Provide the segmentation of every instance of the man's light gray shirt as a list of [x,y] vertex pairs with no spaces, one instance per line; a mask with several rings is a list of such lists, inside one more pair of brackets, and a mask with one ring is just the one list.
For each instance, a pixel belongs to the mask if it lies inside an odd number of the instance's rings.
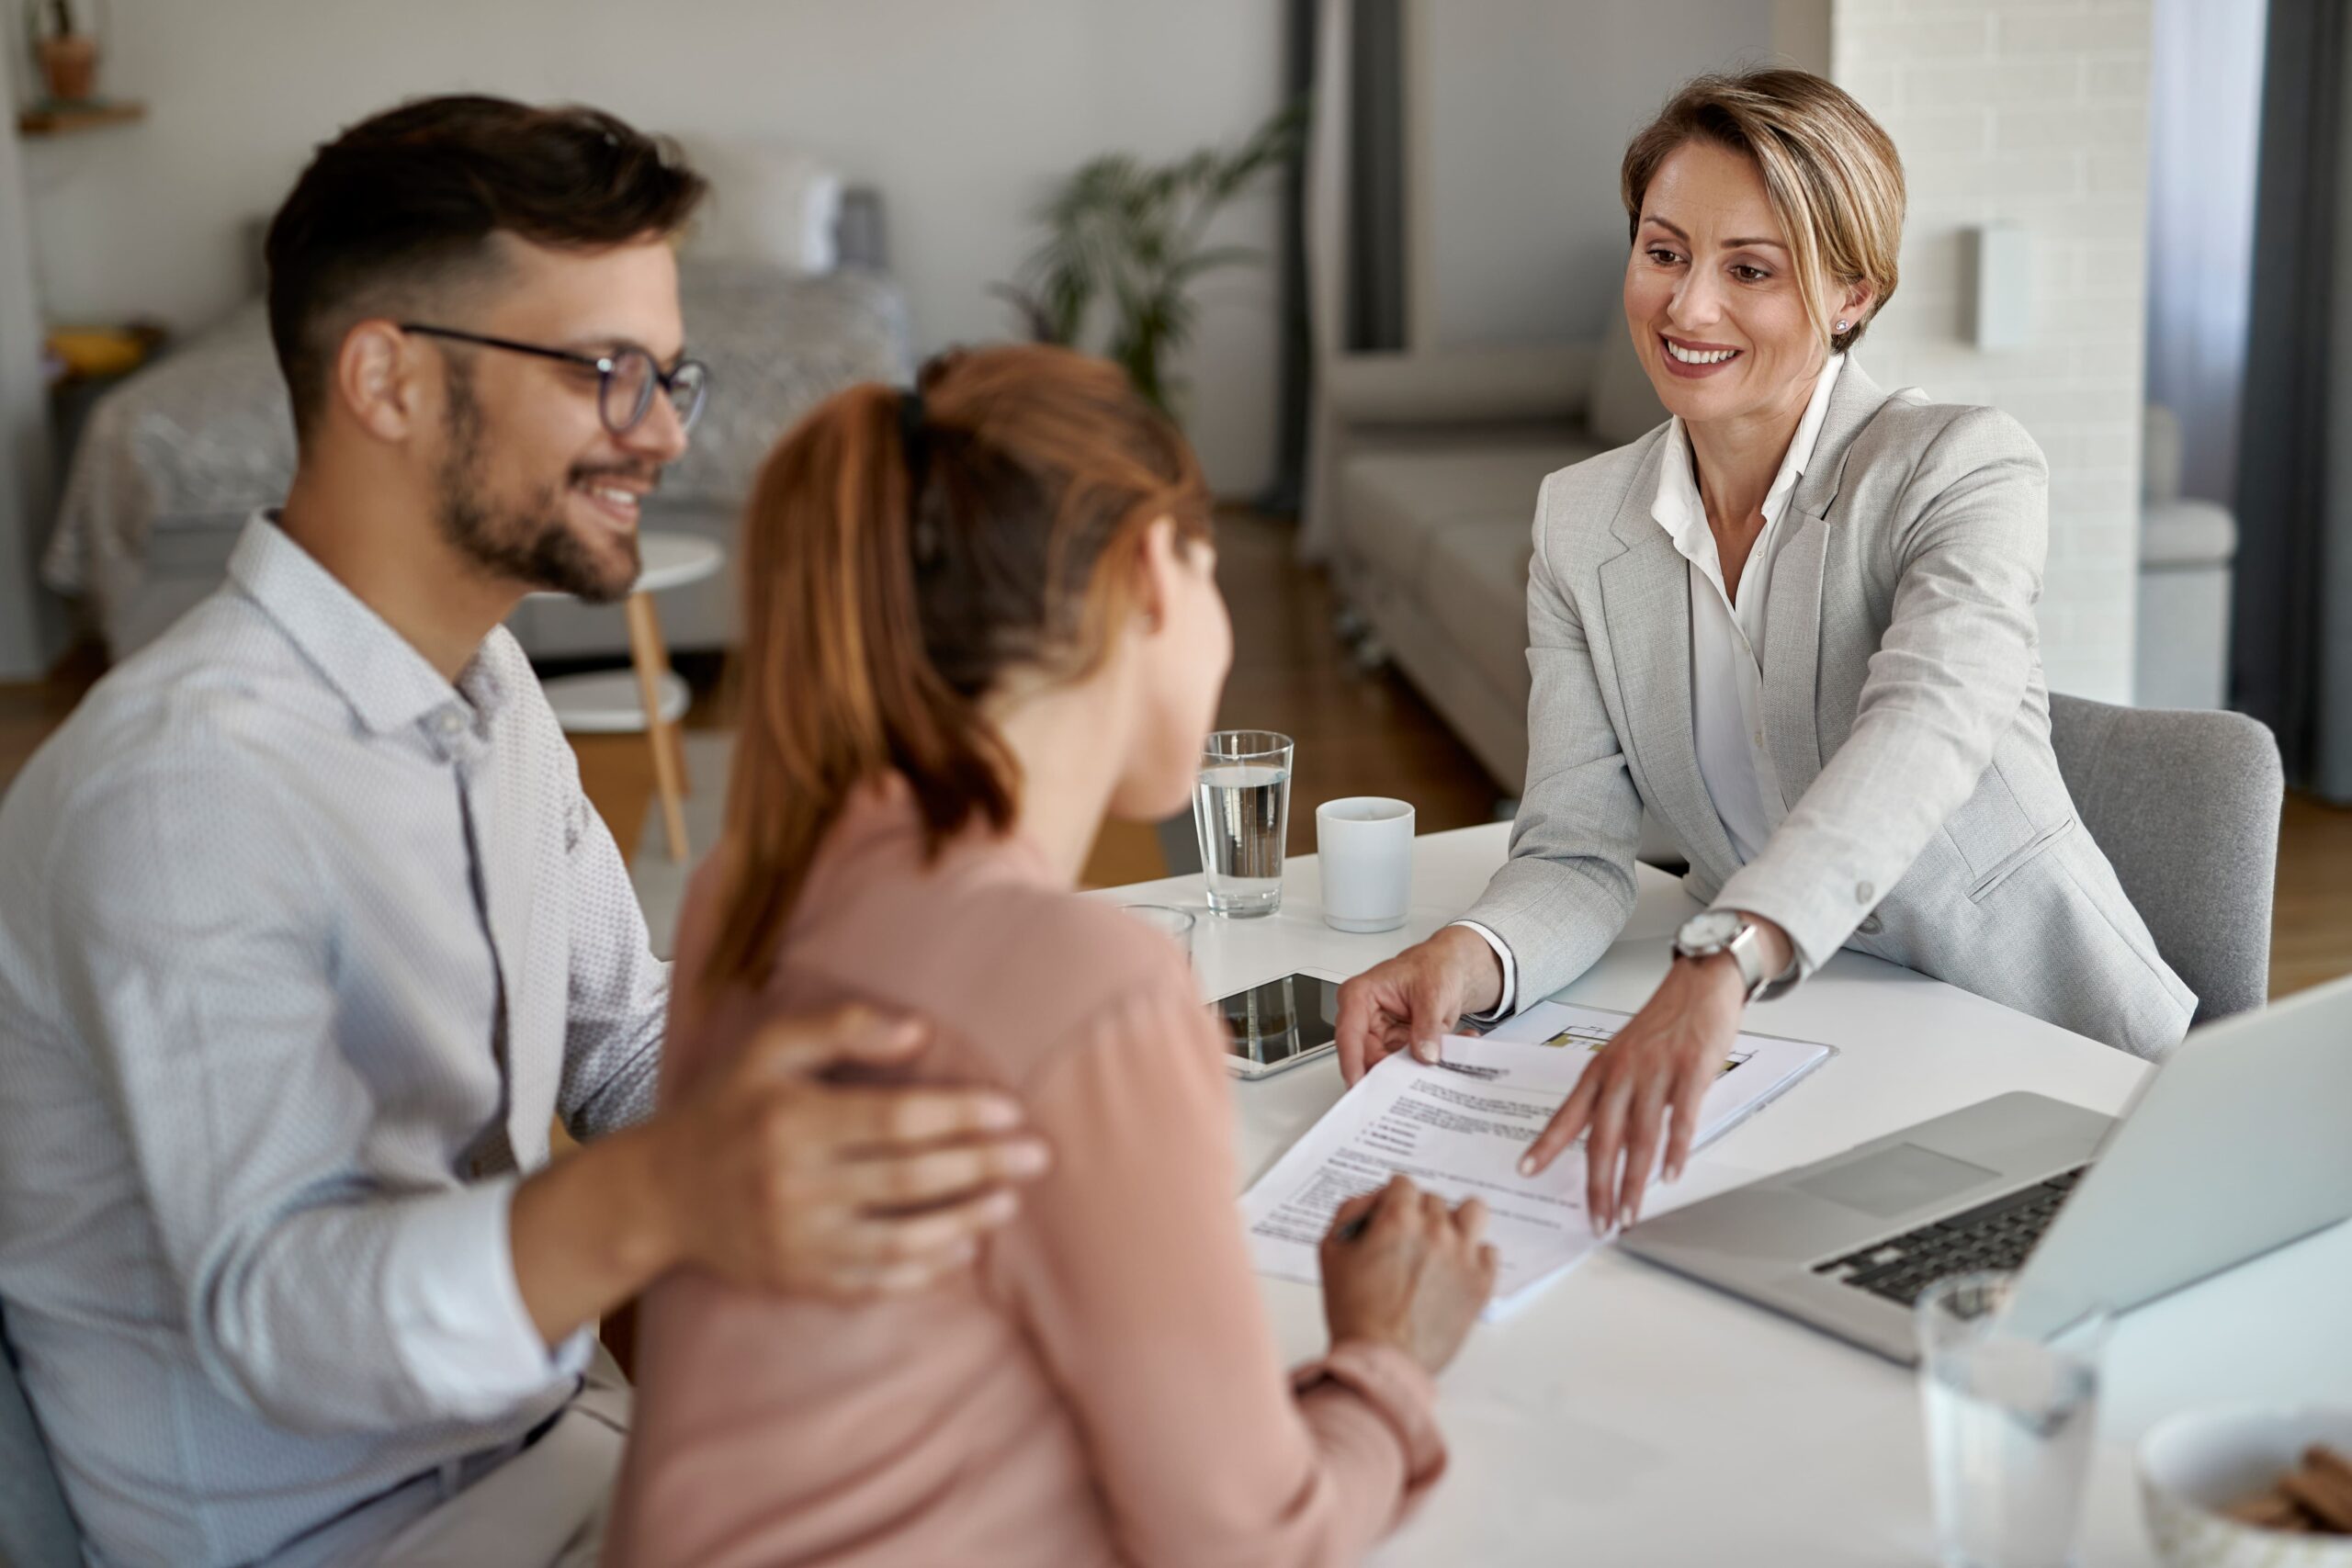
[[528,1319],[513,1272],[506,1222],[514,1185],[547,1162],[551,1117],[585,1138],[639,1119],[651,1108],[668,985],[613,840],[581,791],[574,758],[518,646],[495,631],[454,685],[264,515],[248,524],[220,590],[97,686],[0,802],[0,1308],[83,1533],[102,1562],[247,1562],[410,1479],[518,1439],[570,1398],[590,1348],[584,1333],[550,1355]]

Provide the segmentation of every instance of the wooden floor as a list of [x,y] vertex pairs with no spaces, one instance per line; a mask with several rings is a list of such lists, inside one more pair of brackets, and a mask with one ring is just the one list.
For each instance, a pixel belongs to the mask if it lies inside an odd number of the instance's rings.
[[[1219,717],[1224,727],[1272,728],[1296,740],[1290,840],[1293,853],[1313,849],[1313,805],[1346,793],[1386,795],[1413,801],[1420,831],[1436,831],[1492,819],[1498,791],[1464,748],[1399,676],[1359,671],[1332,634],[1330,592],[1321,575],[1295,562],[1286,524],[1238,511],[1221,520],[1219,575],[1234,616],[1238,653]],[[2352,812],[2290,794],[2283,818],[2272,950],[2271,992],[2281,995],[2352,971]],[[576,737],[583,784],[626,852],[638,842],[654,785],[650,756],[641,736]],[[0,789],[95,679],[96,662],[86,655],[71,660],[47,682],[0,686]],[[1106,829],[1089,860],[1087,881],[1107,886],[1163,874],[1165,863],[1149,826],[1114,824]],[[688,725],[721,728],[734,705],[718,660],[684,660],[680,665],[698,694]],[[724,779],[696,778],[697,789],[724,789]]]
[[2274,906],[2270,993],[2276,998],[2352,972],[2352,810],[2333,807],[2306,795],[2290,793],[2285,804]]

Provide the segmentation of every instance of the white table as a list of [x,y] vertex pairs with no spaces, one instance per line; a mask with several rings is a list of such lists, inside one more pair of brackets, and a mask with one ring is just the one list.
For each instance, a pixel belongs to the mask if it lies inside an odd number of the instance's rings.
[[[1933,1562],[1919,1406],[1911,1373],[1865,1352],[1606,1248],[1502,1325],[1482,1325],[1440,1382],[1452,1468],[1428,1506],[1373,1558],[1386,1565],[1805,1564],[1809,1568]],[[1654,1213],[2002,1092],[2025,1088],[2109,1112],[2120,1111],[2147,1068],[2129,1055],[1894,965],[1848,952],[1792,995],[1752,1012],[1757,1028],[1838,1045],[1841,1055],[1692,1161],[1681,1183],[1651,1195]],[[2196,1404],[2352,1396],[2352,1225],[2340,1226],[2143,1309],[2121,1321],[2112,1339],[2083,1545],[2084,1568],[2150,1563],[2131,1465],[2131,1443],[2164,1415]],[[1508,828],[1498,823],[1416,840],[1412,919],[1385,935],[1341,934],[1320,923],[1314,857],[1286,865],[1282,912],[1256,921],[1210,917],[1197,875],[1102,891],[1114,901],[1174,903],[1198,911],[1194,964],[1205,998],[1304,967],[1352,975],[1427,935],[1468,907],[1505,854]],[[1645,866],[1637,911],[1623,940],[1562,998],[1630,1011],[1645,1000],[1668,964],[1669,932],[1695,906],[1674,881]],[[1235,1089],[1245,1180],[1252,1179],[1342,1091],[1329,1061]],[[1318,1295],[1310,1287],[1266,1279],[1264,1292],[1285,1356],[1308,1359],[1325,1344]]]
[[668,852],[681,865],[691,857],[682,802],[688,784],[677,726],[690,703],[689,688],[672,669],[651,594],[709,578],[722,568],[725,551],[716,543],[687,534],[642,530],[639,536],[640,570],[624,602],[633,669],[551,677],[542,686],[566,733],[645,732],[648,736]]

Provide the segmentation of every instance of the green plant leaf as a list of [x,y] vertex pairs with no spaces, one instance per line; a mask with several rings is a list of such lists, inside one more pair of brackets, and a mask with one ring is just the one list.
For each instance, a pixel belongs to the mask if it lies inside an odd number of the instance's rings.
[[1304,96],[1279,110],[1233,148],[1204,147],[1171,163],[1149,166],[1129,153],[1105,153],[1080,165],[1035,211],[1044,236],[1020,266],[1017,282],[991,290],[1021,310],[1032,333],[1057,342],[1081,345],[1098,303],[1107,317],[1105,355],[1125,367],[1140,394],[1174,417],[1183,390],[1166,363],[1190,342],[1199,318],[1189,287],[1212,270],[1262,262],[1265,255],[1251,246],[1206,244],[1204,235],[1219,210],[1262,177],[1296,160],[1304,145],[1311,107]]

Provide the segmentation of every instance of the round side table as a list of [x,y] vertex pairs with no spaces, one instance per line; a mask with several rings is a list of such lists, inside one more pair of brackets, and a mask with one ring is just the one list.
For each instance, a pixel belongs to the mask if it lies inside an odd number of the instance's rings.
[[673,861],[683,863],[690,855],[682,802],[688,786],[678,726],[689,704],[689,688],[671,668],[651,594],[712,577],[724,564],[725,551],[718,544],[689,534],[657,531],[639,532],[640,573],[624,600],[633,670],[555,677],[542,683],[561,727],[568,733],[610,733],[643,730],[648,734],[667,849]]

